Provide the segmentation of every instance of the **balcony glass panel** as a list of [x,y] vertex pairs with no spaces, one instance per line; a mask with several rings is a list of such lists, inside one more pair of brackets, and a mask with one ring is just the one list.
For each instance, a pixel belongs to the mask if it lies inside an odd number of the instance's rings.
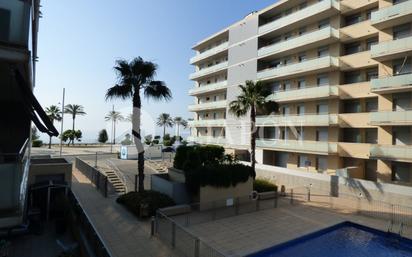
[[30,5],[27,1],[13,0],[0,0],[0,42],[4,42],[18,45],[27,46],[28,42],[29,27],[30,17]]
[[277,102],[297,100],[316,98],[323,98],[331,96],[336,96],[340,93],[338,87],[334,86],[320,86],[318,87],[313,87],[294,90],[284,91],[279,91],[274,93],[268,97],[268,100],[276,101]]
[[410,74],[404,74],[395,76],[378,78],[376,79],[372,79],[371,84],[371,91],[387,90],[399,88],[412,85],[412,73]]
[[374,12],[372,12],[371,19],[372,24],[377,24],[382,23],[386,21],[392,20],[403,16],[412,13],[412,1],[406,1],[402,3],[400,3],[395,5],[380,9]]
[[214,91],[219,90],[225,89],[227,86],[227,81],[223,81],[221,82],[215,83],[202,86],[191,89],[189,92],[190,95],[194,95],[201,94]]
[[383,158],[391,159],[408,160],[412,160],[412,147],[410,146],[405,146],[385,145],[373,145],[370,150],[370,154],[372,157]]
[[288,115],[284,116],[276,115],[271,116],[259,117],[255,120],[258,126],[282,126],[289,125],[298,126],[302,125],[303,126],[307,125],[326,126],[336,124],[338,123],[338,116],[333,114],[329,115],[319,115],[313,114],[315,115]]
[[213,48],[203,52],[191,58],[190,62],[193,63],[197,62],[201,60],[219,53],[227,49],[229,45],[228,41],[224,43],[219,45]]
[[412,111],[389,111],[387,112],[374,112],[370,113],[370,122],[373,124],[412,124]]
[[190,79],[194,79],[217,72],[228,67],[228,62],[224,62],[207,68],[205,68],[196,72],[191,74],[190,77]]
[[227,102],[226,100],[222,101],[210,102],[199,104],[190,105],[189,108],[190,111],[194,111],[212,109],[217,109],[226,108]]
[[390,41],[382,42],[371,47],[371,56],[372,58],[376,58],[398,54],[404,52],[412,51],[412,36],[411,36],[404,38]]
[[268,148],[286,151],[294,151],[298,152],[317,153],[324,154],[333,153],[337,153],[337,143],[322,142],[316,141],[311,141],[289,140],[277,140],[261,139],[256,140],[256,146],[260,148]]
[[201,144],[220,144],[218,145],[224,144],[226,143],[226,139],[223,137],[202,136],[201,136],[197,137],[189,137],[186,139],[190,142],[195,142]]
[[226,122],[226,120],[224,119],[219,119],[213,120],[215,119],[211,119],[207,120],[197,120],[189,121],[189,126],[194,127],[206,127],[221,126],[225,126]]

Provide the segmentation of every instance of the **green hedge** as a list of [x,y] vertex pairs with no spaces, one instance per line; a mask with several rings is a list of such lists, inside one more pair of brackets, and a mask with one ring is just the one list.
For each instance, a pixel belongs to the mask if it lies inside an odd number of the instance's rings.
[[239,183],[243,183],[253,176],[254,173],[252,167],[240,164],[219,164],[212,166],[201,166],[196,169],[190,170],[185,170],[186,185],[189,191],[193,193],[197,193],[200,187],[206,186],[221,187],[228,188],[226,187],[235,186]]
[[32,143],[32,147],[41,147],[43,145],[43,141],[42,140],[38,140],[37,138],[37,140],[33,140]]
[[215,165],[222,162],[225,156],[224,153],[224,148],[220,146],[210,145],[204,145],[186,146],[182,145],[177,148],[176,155],[174,161],[174,168],[180,169],[182,170],[195,169],[198,167],[208,165]]
[[254,180],[254,184],[253,186],[255,191],[260,192],[258,193],[264,192],[277,191],[277,186],[271,182],[267,180],[261,179],[256,179]]
[[156,209],[163,208],[175,205],[175,202],[168,196],[159,192],[149,190],[140,193],[138,192],[131,192],[123,195],[117,198],[117,202],[123,205],[130,211],[138,217],[142,217],[140,214],[140,207],[143,203],[148,205],[148,214],[146,217],[154,216],[156,213]]

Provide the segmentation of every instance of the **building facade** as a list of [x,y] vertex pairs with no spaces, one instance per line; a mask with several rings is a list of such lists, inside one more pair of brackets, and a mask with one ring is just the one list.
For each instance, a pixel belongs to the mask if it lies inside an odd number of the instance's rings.
[[260,114],[257,119],[258,134],[257,147],[257,163],[311,172],[334,174],[376,181],[412,184],[412,0],[282,0],[264,9],[250,14],[240,21],[201,41],[193,47],[197,54],[190,60],[196,71],[189,76],[196,86],[188,92],[195,100],[189,109],[194,115],[189,142],[224,145],[226,150],[246,159],[250,143],[250,124],[247,117],[239,119],[228,112],[228,106],[239,94],[239,85],[247,80],[262,81],[273,92],[267,99],[278,102],[280,108],[278,112]]

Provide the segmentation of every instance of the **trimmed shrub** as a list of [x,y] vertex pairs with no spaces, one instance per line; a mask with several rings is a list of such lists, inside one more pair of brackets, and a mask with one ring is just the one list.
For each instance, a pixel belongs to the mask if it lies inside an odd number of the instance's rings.
[[130,192],[119,197],[115,200],[120,204],[124,205],[127,209],[138,217],[142,217],[140,210],[142,205],[147,205],[148,210],[147,217],[154,216],[158,208],[163,208],[175,205],[175,202],[168,196],[159,192],[149,190],[142,192]]
[[186,146],[182,145],[177,148],[176,155],[174,161],[174,168],[185,170],[190,169],[194,169],[200,166],[205,166],[216,165],[224,162],[225,155],[224,154],[224,148],[220,146],[210,145],[204,145]]
[[33,140],[32,143],[32,147],[41,147],[43,145],[43,141],[41,140],[35,139],[37,140]]
[[218,187],[222,187],[226,188],[232,186],[236,186],[237,184],[246,182],[249,178],[253,177],[253,169],[249,166],[244,165],[240,164],[217,164],[219,165],[207,166],[201,166],[196,169],[191,169],[185,170],[186,185],[189,191],[193,193],[197,193],[201,187],[206,186]]
[[267,180],[261,179],[255,179],[254,182],[253,186],[254,190],[260,193],[263,192],[277,191],[277,185]]

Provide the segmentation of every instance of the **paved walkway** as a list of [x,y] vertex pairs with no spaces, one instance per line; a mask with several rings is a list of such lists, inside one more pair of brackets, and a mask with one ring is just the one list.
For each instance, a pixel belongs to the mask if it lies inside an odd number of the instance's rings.
[[152,257],[178,257],[169,248],[156,238],[150,238],[150,223],[140,221],[122,206],[117,204],[114,197],[109,198],[105,198],[91,185],[89,180],[74,168],[73,173],[73,182],[72,189],[85,209],[85,211],[88,215],[114,257],[135,257],[139,256]]

